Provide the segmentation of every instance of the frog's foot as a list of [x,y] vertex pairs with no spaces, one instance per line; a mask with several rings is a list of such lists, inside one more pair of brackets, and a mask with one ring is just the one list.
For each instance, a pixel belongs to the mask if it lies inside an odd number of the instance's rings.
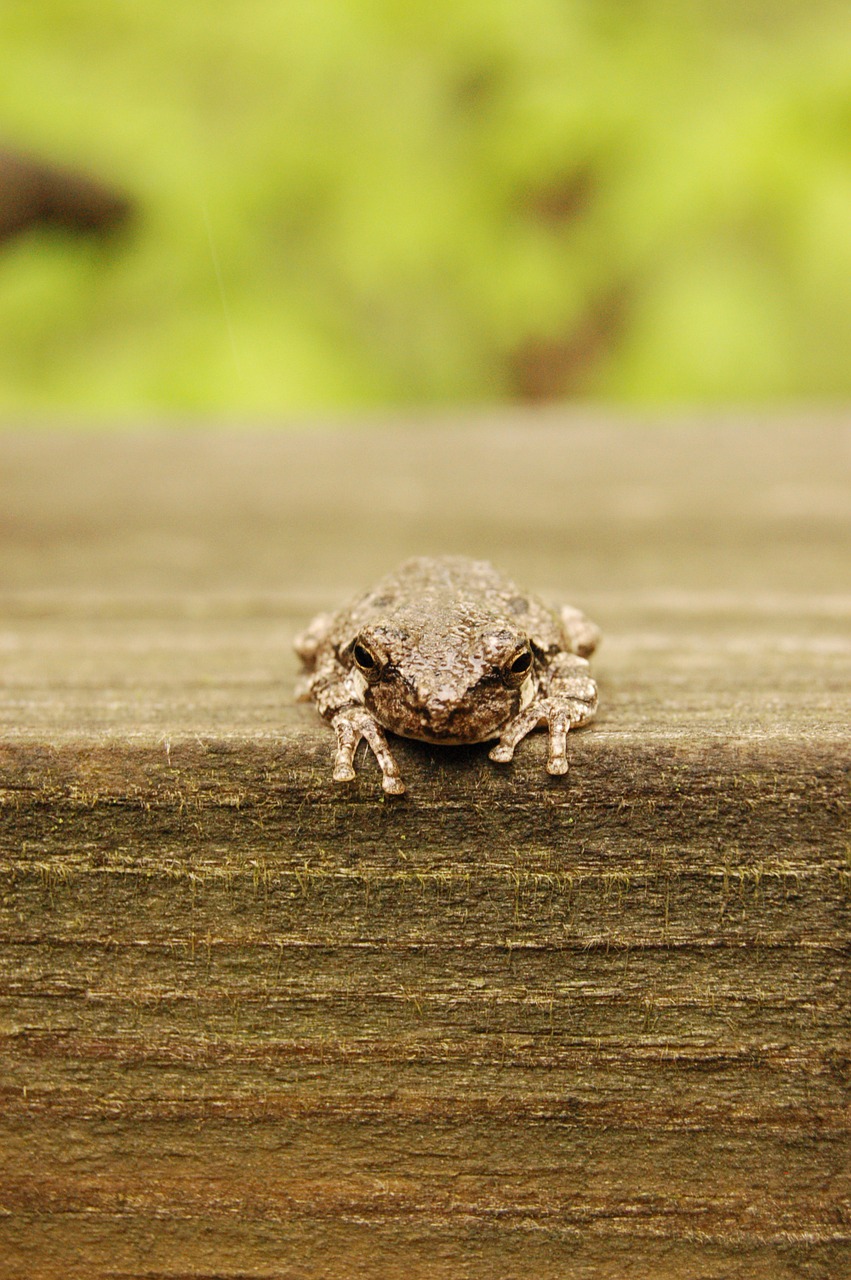
[[361,708],[349,707],[338,712],[332,719],[337,738],[333,775],[335,781],[347,781],[355,778],[354,757],[360,741],[364,738],[374,754],[381,769],[383,790],[388,794],[402,794],[406,790],[397,765],[388,747],[383,731],[369,712]]
[[595,704],[555,694],[535,702],[508,723],[503,730],[498,743],[489,753],[491,759],[500,763],[510,761],[519,742],[541,724],[547,724],[549,731],[549,743],[547,769],[551,775],[563,775],[568,769],[566,746],[567,735],[570,729],[586,724],[594,716]]

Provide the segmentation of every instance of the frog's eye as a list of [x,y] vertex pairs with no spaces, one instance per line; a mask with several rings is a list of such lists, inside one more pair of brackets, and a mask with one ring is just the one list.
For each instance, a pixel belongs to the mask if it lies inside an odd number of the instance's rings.
[[520,684],[532,666],[532,655],[529,647],[525,647],[511,657],[503,669],[503,677],[510,686]]
[[354,660],[359,669],[367,676],[373,676],[377,674],[379,669],[379,662],[377,656],[361,641],[357,641],[354,646],[352,652]]

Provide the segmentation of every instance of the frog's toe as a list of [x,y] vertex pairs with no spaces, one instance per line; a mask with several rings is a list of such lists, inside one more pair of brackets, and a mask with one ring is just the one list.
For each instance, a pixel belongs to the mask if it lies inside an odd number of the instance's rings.
[[550,774],[557,776],[565,774],[568,769],[568,761],[566,751],[567,736],[570,726],[569,714],[563,711],[553,711],[550,716],[549,723],[549,736],[547,769]]
[[503,729],[498,743],[489,753],[490,758],[497,762],[504,763],[512,760],[515,749],[521,740],[537,726],[545,717],[539,704],[534,704],[510,721]]
[[370,747],[382,772],[382,787],[386,794],[402,794],[405,790],[396,761],[389,749],[384,733],[378,724],[368,714],[363,716],[359,723],[359,731]]

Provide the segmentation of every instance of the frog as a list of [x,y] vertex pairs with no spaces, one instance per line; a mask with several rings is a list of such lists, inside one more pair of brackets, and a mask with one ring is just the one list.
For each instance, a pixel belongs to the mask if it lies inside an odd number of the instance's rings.
[[562,776],[568,771],[567,732],[589,724],[597,710],[597,688],[587,660],[599,643],[601,631],[582,611],[569,605],[554,609],[507,578],[488,561],[457,555],[412,557],[335,613],[321,612],[295,640],[295,650],[304,668],[297,690],[299,699],[311,701],[336,734],[332,780],[343,783],[355,778],[355,753],[364,740],[381,770],[383,792],[401,796],[406,790],[386,733],[443,746],[468,745],[497,740],[488,757],[499,764],[511,761],[518,743],[542,724],[548,728],[548,774]]

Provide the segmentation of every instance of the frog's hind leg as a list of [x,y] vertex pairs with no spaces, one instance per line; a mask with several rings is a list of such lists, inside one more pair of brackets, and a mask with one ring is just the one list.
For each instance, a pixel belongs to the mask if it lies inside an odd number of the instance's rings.
[[595,650],[601,639],[601,630],[586,615],[576,608],[569,606],[563,606],[560,611],[560,616],[565,646],[569,652],[586,658]]
[[297,655],[309,670],[315,669],[318,651],[327,639],[332,629],[334,621],[334,615],[329,613],[319,613],[311,622],[305,630],[296,635],[293,642],[293,646]]

